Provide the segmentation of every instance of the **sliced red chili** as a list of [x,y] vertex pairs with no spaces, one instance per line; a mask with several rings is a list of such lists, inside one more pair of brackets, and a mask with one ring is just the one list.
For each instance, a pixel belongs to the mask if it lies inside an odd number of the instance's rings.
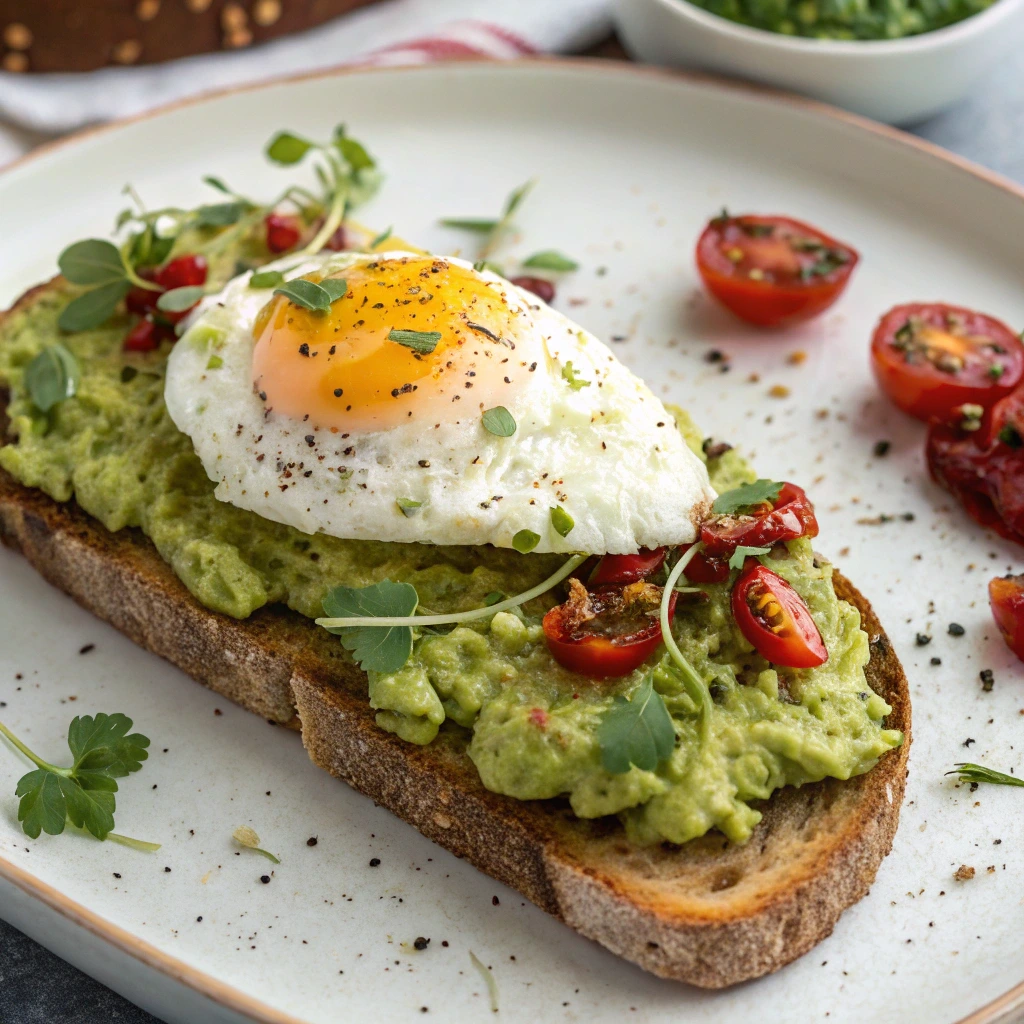
[[[815,537],[819,530],[813,506],[802,488],[787,481],[783,485],[773,506],[765,505],[750,514],[713,516],[701,526],[701,541],[708,556],[728,559],[739,545],[760,547],[804,536]],[[695,580],[688,568],[686,576]]]
[[[577,580],[570,579],[570,599],[548,611],[543,620],[543,626],[549,649],[557,662],[569,670],[593,678],[607,678],[624,676],[639,666],[656,650],[663,639],[657,611],[662,589],[642,582],[621,586],[605,586],[589,591]],[[675,612],[676,595],[672,593],[669,605],[670,618]]]
[[741,632],[760,654],[773,664],[786,667],[807,668],[824,664],[828,659],[828,653],[820,633],[806,604],[794,588],[780,576],[751,558],[733,588],[731,603],[734,618]]

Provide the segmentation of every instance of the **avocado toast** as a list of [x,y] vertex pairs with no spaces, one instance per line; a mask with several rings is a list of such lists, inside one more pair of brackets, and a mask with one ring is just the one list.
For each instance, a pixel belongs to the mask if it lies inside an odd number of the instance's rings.
[[[4,540],[21,549],[44,575],[122,631],[233,700],[279,723],[299,726],[312,759],[592,938],[656,973],[716,988],[765,973],[798,956],[830,931],[840,911],[863,894],[890,844],[902,793],[907,745],[887,753],[910,728],[905,680],[864,600],[813,553],[805,536],[763,551],[763,562],[788,576],[816,613],[836,668],[806,676],[776,671],[719,622],[728,609],[729,580],[682,597],[673,632],[709,688],[709,702],[698,708],[660,654],[650,677],[638,669],[623,680],[572,679],[548,657],[540,622],[560,593],[513,615],[501,611],[479,624],[422,636],[400,669],[371,669],[369,705],[366,678],[339,641],[309,621],[326,587],[377,584],[384,574],[414,582],[422,600],[436,611],[446,591],[457,609],[480,603],[483,584],[503,596],[548,575],[551,557],[504,552],[360,546],[265,523],[279,563],[303,556],[298,575],[266,562],[264,527],[252,513],[212,503],[212,486],[161,405],[162,352],[124,358],[119,339],[134,321],[120,312],[103,329],[64,338],[82,367],[81,390],[35,433],[20,385],[27,364],[58,334],[54,323],[74,292],[58,280],[23,297],[0,328],[0,366],[12,389],[16,440],[3,461],[28,488],[5,475],[1,501]],[[650,681],[671,712],[683,766],[675,776],[665,753],[659,770],[609,769],[595,740],[596,724]],[[160,458],[142,459],[133,444],[142,424],[103,435],[125,395],[145,413]],[[425,676],[442,699],[440,722],[404,701],[403,674]],[[723,492],[753,476],[734,452],[709,459],[713,483]],[[250,607],[238,608],[253,592],[222,570],[225,545],[258,576],[266,593]],[[454,658],[465,693],[444,682],[438,665]],[[361,572],[337,568],[354,550],[369,552]],[[714,635],[715,649],[701,652],[697,637]],[[167,501],[174,515],[153,515],[154,503]],[[232,519],[247,526],[226,545]],[[736,734],[751,757],[728,750]],[[871,648],[854,614],[836,596],[858,608]],[[72,440],[90,435],[94,447],[82,451]],[[106,405],[95,396],[111,389],[119,396]],[[833,696],[838,712],[821,707]]]

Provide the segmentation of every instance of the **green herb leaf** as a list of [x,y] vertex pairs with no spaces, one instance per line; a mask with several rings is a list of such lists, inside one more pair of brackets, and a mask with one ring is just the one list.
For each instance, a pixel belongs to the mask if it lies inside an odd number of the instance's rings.
[[573,518],[560,506],[550,507],[550,519],[553,529],[563,538],[567,536],[573,529],[575,524]]
[[629,700],[619,694],[603,717],[597,732],[603,767],[612,774],[625,774],[633,766],[645,771],[654,771],[674,750],[676,737],[671,718],[661,696],[653,687],[653,676],[649,673]]
[[66,803],[61,789],[59,776],[44,769],[38,769],[24,775],[18,782],[15,795],[20,798],[18,817],[27,836],[36,840],[43,830],[50,835],[57,835],[63,832],[67,816]]
[[69,726],[68,743],[73,759],[72,767],[62,768],[44,762],[23,744],[0,722],[0,730],[37,768],[23,776],[17,784],[16,794],[20,799],[18,816],[26,834],[35,839],[43,832],[53,835],[62,834],[69,819],[75,827],[86,829],[98,839],[115,838],[123,843],[154,849],[159,847],[113,835],[115,804],[114,794],[118,789],[117,779],[139,770],[148,756],[149,739],[141,734],[128,734],[133,723],[126,715],[102,714],[76,717]]
[[131,288],[130,282],[123,278],[95,288],[76,298],[65,307],[58,319],[58,325],[63,331],[74,332],[87,330],[100,326],[114,314],[119,304]]
[[407,517],[412,517],[420,507],[422,507],[422,502],[406,498],[398,498],[396,503],[401,512]]
[[172,234],[164,235],[157,235],[152,224],[147,224],[143,231],[134,236],[131,248],[131,262],[133,266],[154,266],[162,264],[166,259],[174,245],[176,235]]
[[539,535],[527,529],[519,530],[513,537],[512,542],[513,549],[522,554],[528,553],[534,550],[540,541]]
[[326,291],[332,304],[339,299],[343,297],[348,292],[347,280],[336,278],[326,278],[319,282],[321,288]]
[[[376,584],[362,588],[334,587],[323,600],[324,612],[330,618],[412,616],[418,604],[418,596],[414,587],[407,583],[396,583],[386,579]],[[364,671],[395,673],[404,666],[412,651],[412,630],[411,626],[379,627],[348,626],[328,629],[340,636],[342,644]]]
[[281,294],[294,304],[303,308],[316,312],[329,312],[333,300],[340,296],[335,285],[327,286],[327,281],[318,284],[302,278],[298,278],[284,283],[274,290],[274,294]]
[[516,421],[510,412],[503,405],[487,410],[482,414],[482,425],[489,432],[497,436],[504,437],[512,436],[516,430]]
[[973,763],[957,763],[955,771],[946,774],[958,774],[961,781],[1024,787],[1024,779],[1010,775]]
[[267,271],[257,271],[251,277],[249,283],[249,287],[260,289],[270,288],[276,286],[284,281],[284,276],[280,271],[272,270]]
[[368,153],[362,144],[346,135],[344,126],[340,125],[335,128],[334,139],[334,146],[349,165],[353,172],[357,172],[375,167],[377,163]]
[[712,505],[712,511],[717,514],[731,514],[766,503],[775,503],[783,486],[781,482],[764,479],[759,479],[754,482],[745,484],[719,495]]
[[76,358],[62,345],[58,343],[45,348],[35,356],[25,369],[24,384],[33,403],[40,411],[46,412],[65,399],[73,396],[76,392],[80,376],[80,370]]
[[169,312],[182,312],[188,310],[203,298],[206,290],[201,286],[184,286],[164,292],[158,296],[156,305],[159,310]]
[[218,369],[223,366],[223,359],[219,355],[213,354],[209,358],[206,368],[209,370]]
[[498,225],[499,221],[495,219],[467,218],[444,218],[439,221],[442,226],[455,229],[470,231],[483,234],[492,232]]
[[522,267],[548,270],[555,272],[568,272],[578,269],[579,263],[555,250],[544,250],[534,254],[523,262]]
[[386,230],[382,232],[372,239],[369,246],[369,250],[374,250],[391,236],[393,230],[393,226],[389,226]]
[[473,264],[473,269],[477,271],[489,271],[503,277],[505,277],[503,268],[499,265],[490,261],[482,259],[477,261]]
[[59,256],[58,263],[61,272],[67,280],[80,285],[103,285],[124,280],[126,273],[120,251],[109,241],[97,239],[87,239],[68,246]]
[[223,180],[218,177],[210,175],[205,175],[201,180],[206,184],[226,194],[233,194],[232,190],[225,184]]
[[298,163],[314,147],[312,143],[287,131],[281,131],[271,140],[266,149],[266,155],[270,160],[285,166]]
[[228,226],[236,223],[249,208],[249,204],[241,201],[234,202],[199,206],[195,212],[195,220],[197,225],[201,227],[215,227]]
[[508,197],[504,209],[502,221],[507,221],[515,212],[532,188],[536,182],[532,179],[515,189]]
[[563,367],[561,373],[562,379],[566,381],[572,391],[577,392],[583,388],[591,385],[590,381],[577,377],[571,361],[567,361]]
[[743,567],[744,562],[747,557],[757,557],[771,552],[771,547],[756,547],[740,545],[739,544],[730,558],[728,564],[730,568],[739,569]]
[[496,591],[494,591],[487,594],[484,598],[484,605],[489,607],[502,601],[505,597],[504,593]]
[[433,352],[442,336],[441,332],[422,332],[411,330],[392,329],[388,335],[388,340],[395,342],[422,354],[429,354]]

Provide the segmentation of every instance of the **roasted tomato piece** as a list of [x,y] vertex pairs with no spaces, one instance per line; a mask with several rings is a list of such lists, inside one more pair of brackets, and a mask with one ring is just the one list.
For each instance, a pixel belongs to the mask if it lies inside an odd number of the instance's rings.
[[995,621],[1007,645],[1020,660],[1024,661],[1024,575],[1009,575],[991,580],[988,584],[990,605]]
[[637,554],[621,555],[604,555],[589,576],[589,586],[594,587],[609,584],[627,584],[637,582],[650,576],[664,565],[666,551],[664,547],[653,549],[641,549]]
[[[728,579],[730,572],[728,557],[712,557],[702,550],[697,552],[689,561],[684,571],[685,579],[691,583],[706,584],[723,582]],[[681,554],[685,554],[689,549],[689,545],[681,549]]]
[[806,321],[823,312],[836,301],[846,286],[859,258],[855,250],[807,224],[787,217],[754,215],[730,216],[724,212],[709,222],[698,241],[696,251],[697,266],[705,285],[714,297],[740,318],[759,326],[778,327]]
[[302,236],[302,222],[297,216],[274,213],[269,213],[264,219],[267,248],[274,253],[280,253],[288,251],[296,247]]
[[[661,643],[662,635],[658,615],[663,589],[645,582],[603,586],[588,591],[579,580],[570,578],[569,597],[565,602],[548,611],[542,622],[549,649],[557,662],[569,670],[593,678],[608,678],[626,675],[645,661]],[[675,593],[670,598],[669,615],[674,614],[676,597]]]
[[806,604],[794,588],[780,576],[755,560],[749,560],[733,589],[731,603],[734,618],[741,632],[760,654],[773,664],[786,667],[807,668],[824,664],[829,658],[820,633]]
[[934,421],[929,425],[926,446],[926,458],[931,476],[960,500],[969,514],[982,525],[1015,542],[1024,543],[1024,387],[998,402],[983,418],[980,406],[970,411],[958,424]]
[[1024,347],[1016,333],[1002,322],[968,309],[942,304],[915,304],[896,306],[881,318],[873,334],[871,348],[872,369],[882,391],[900,408],[918,419],[948,418],[956,408],[969,403],[987,408],[1012,391],[1024,376]]
[[[789,482],[783,484],[774,505],[765,504],[747,514],[733,514],[713,516],[702,525],[701,538],[706,556],[728,559],[739,545],[759,547],[804,536],[815,537],[819,530],[813,506],[802,488]],[[695,579],[688,567],[687,572],[688,578]]]

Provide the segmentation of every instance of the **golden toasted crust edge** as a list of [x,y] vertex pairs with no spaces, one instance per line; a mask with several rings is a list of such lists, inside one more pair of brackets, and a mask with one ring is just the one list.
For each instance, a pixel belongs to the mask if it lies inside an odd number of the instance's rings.
[[299,615],[280,608],[264,609],[242,622],[210,612],[195,601],[144,536],[131,529],[112,534],[72,503],[60,504],[0,472],[0,541],[21,552],[46,579],[142,646],[174,663],[199,682],[271,721],[297,728],[313,761],[417,827],[423,834],[524,894],[536,904],[615,953],[660,976],[716,989],[767,974],[794,960],[830,934],[843,910],[867,893],[881,861],[891,848],[904,790],[910,734],[909,692],[903,671],[870,605],[842,575],[835,573],[836,594],[857,606],[872,642],[868,681],[894,708],[888,724],[905,732],[907,741],[867,774],[843,783],[835,780],[780,791],[763,805],[764,818],[749,842],[740,848],[713,834],[680,847],[630,848],[617,824],[579,820],[560,801],[522,802],[486,791],[453,732],[426,747],[412,746],[377,728],[367,700],[365,678],[347,659],[336,640]]

